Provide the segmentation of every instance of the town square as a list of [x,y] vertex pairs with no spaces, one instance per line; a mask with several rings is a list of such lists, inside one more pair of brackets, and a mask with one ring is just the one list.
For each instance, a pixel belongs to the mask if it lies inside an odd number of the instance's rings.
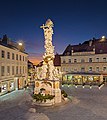
[[[106,19],[107,15],[105,11],[106,11],[106,1],[102,2],[100,1],[87,1],[87,2],[83,0],[79,1],[65,1],[61,2],[55,1],[43,1],[41,0],[37,2],[33,0],[29,1],[22,0],[16,1],[11,0],[10,2],[6,0],[4,1],[1,0],[1,9],[0,13],[2,18],[0,21],[1,28],[0,33],[1,38],[0,39],[0,120],[91,120],[107,120],[107,52],[107,34]],[[5,9],[2,7],[5,6]],[[101,19],[104,17],[105,19]]]

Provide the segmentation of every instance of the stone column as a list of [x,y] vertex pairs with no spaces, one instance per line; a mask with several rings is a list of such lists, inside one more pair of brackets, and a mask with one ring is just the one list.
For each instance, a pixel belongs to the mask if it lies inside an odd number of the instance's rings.
[[7,91],[10,92],[11,91],[10,88],[10,81],[8,81],[7,84]]

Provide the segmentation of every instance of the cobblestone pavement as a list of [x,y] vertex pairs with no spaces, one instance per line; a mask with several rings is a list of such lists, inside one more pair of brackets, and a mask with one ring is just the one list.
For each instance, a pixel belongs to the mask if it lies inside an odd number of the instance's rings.
[[99,91],[98,87],[93,87],[91,90],[89,87],[81,88],[83,87],[78,87],[77,89],[73,87],[66,87],[62,88],[69,94],[67,95],[73,96],[72,98],[72,102],[70,102],[66,104],[59,107],[41,108],[37,108],[37,112],[38,111],[45,113],[50,119],[51,120],[107,120],[107,86],[103,86]]
[[28,110],[32,108],[34,109],[32,105],[32,98],[29,91],[27,90],[18,90],[20,91],[15,91],[13,92],[0,97],[0,120],[49,120],[47,116],[45,114],[41,113],[33,112],[33,110],[31,111]]
[[[32,99],[30,95],[30,92],[27,90],[14,91],[14,92],[8,94],[1,97],[0,98],[0,120],[107,120],[107,86],[103,86],[99,91],[98,87],[94,87],[91,89],[88,87],[85,88],[79,87],[77,89],[73,87],[65,87],[61,88],[64,89],[68,94],[68,95],[72,96],[72,101],[68,103],[64,104],[60,106],[45,107],[41,107],[33,105],[32,104]],[[30,108],[35,108],[37,112],[36,113],[34,112],[29,111]]]

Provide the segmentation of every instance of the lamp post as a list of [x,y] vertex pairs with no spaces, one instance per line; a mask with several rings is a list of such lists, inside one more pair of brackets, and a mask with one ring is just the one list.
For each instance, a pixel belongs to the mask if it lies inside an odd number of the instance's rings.
[[24,51],[24,43],[22,42],[18,42],[18,48],[20,51]]

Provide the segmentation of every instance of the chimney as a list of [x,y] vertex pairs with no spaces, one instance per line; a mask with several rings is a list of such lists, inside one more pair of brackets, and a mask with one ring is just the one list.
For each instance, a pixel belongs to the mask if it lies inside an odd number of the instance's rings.
[[95,51],[95,46],[93,49],[94,53]]
[[6,34],[4,35],[3,36],[2,43],[7,44],[9,43],[9,39]]
[[92,46],[92,40],[89,41],[89,46]]
[[75,52],[74,51],[72,46],[72,48],[71,53]]

